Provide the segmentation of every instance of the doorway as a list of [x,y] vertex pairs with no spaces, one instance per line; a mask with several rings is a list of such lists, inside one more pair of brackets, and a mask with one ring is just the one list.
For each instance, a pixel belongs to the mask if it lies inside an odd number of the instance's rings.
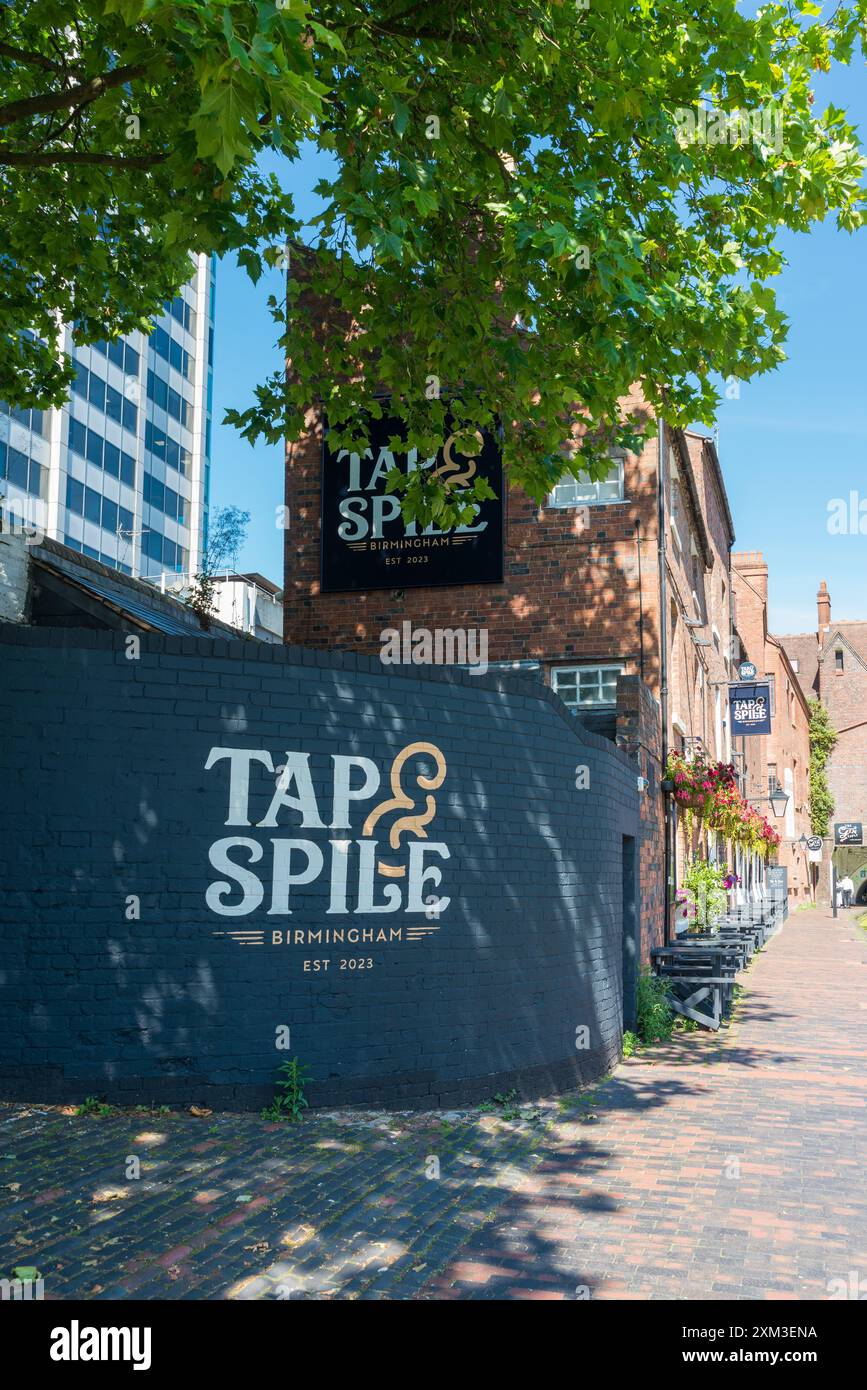
[[638,972],[640,963],[640,929],[637,898],[636,841],[634,836],[622,836],[622,974],[623,1030],[634,1030],[636,1022],[636,1001]]

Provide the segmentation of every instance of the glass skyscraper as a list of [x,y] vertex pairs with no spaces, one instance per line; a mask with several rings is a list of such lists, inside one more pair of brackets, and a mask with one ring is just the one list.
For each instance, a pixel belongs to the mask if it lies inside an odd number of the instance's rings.
[[207,528],[210,469],[214,311],[214,265],[207,256],[198,256],[191,280],[155,321],[154,330],[83,348],[74,346],[69,330],[63,333],[63,348],[72,358],[77,374],[67,403],[60,410],[12,410],[0,401],[0,490],[7,513],[46,535],[123,572],[144,578],[170,572],[193,574],[200,566]]

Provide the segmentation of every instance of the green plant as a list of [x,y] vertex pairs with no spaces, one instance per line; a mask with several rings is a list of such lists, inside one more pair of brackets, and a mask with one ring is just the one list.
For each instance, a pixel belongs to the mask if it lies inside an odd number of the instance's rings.
[[513,1120],[519,1117],[520,1111],[517,1103],[518,1099],[517,1090],[512,1089],[503,1093],[497,1093],[488,1101],[482,1103],[479,1108],[486,1113],[498,1112],[503,1120]]
[[622,1052],[623,1058],[628,1058],[636,1054],[640,1048],[640,1040],[634,1032],[628,1030],[623,1033]]
[[827,711],[818,699],[811,699],[808,703],[810,715],[809,724],[810,763],[809,774],[809,797],[811,828],[813,834],[824,837],[828,832],[830,819],[834,811],[834,802],[829,788],[825,769],[829,757],[839,737],[831,724]]
[[673,1031],[674,1017],[664,980],[654,975],[648,967],[643,967],[639,974],[636,995],[636,1023],[638,1038],[644,1044],[670,1040]]
[[695,858],[687,866],[682,884],[690,896],[689,900],[693,913],[691,930],[704,929],[713,924],[726,908],[725,871],[720,865],[710,863],[700,858]]
[[279,1069],[280,1075],[276,1084],[278,1093],[271,1105],[263,1109],[261,1113],[262,1119],[274,1122],[296,1121],[301,1118],[303,1109],[309,1107],[304,1091],[309,1069],[295,1057],[284,1062]]
[[84,1102],[77,1106],[75,1112],[76,1116],[89,1116],[93,1115],[101,1117],[106,1117],[116,1113],[115,1107],[95,1097],[91,1096],[86,1098]]

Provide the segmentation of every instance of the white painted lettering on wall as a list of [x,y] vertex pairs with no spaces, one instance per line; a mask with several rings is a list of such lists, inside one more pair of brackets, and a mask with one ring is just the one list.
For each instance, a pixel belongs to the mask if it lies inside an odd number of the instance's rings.
[[[294,749],[283,750],[275,761],[268,750],[218,746],[210,749],[204,769],[222,772],[226,785],[226,826],[236,832],[220,836],[210,845],[209,862],[216,875],[204,894],[208,908],[219,917],[241,919],[259,910],[270,920],[266,926],[216,932],[244,944],[338,944],[359,939],[359,929],[340,925],[341,917],[390,915],[389,929],[365,928],[363,941],[412,941],[436,931],[451,898],[437,895],[444,876],[440,863],[451,858],[447,843],[429,838],[428,829],[437,813],[436,792],[444,785],[447,769],[445,757],[435,744],[419,741],[407,745],[392,759],[386,796],[378,763],[361,755],[331,755],[329,784],[324,795],[317,795],[310,754]],[[317,892],[317,903],[329,925],[275,930],[275,919],[291,919],[306,891],[324,879],[326,891]],[[254,800],[262,818],[252,821],[253,790],[260,792],[264,778],[273,789],[263,816],[261,794]],[[431,890],[436,890],[437,914],[430,916]]]

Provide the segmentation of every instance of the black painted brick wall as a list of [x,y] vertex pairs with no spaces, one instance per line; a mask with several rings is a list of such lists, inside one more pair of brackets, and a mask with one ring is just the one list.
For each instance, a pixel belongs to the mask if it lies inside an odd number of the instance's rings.
[[[121,634],[0,626],[0,726],[3,730],[0,844],[0,1093],[13,1099],[78,1100],[91,1093],[114,1101],[259,1106],[274,1095],[277,1026],[291,1027],[292,1051],[310,1067],[312,1104],[447,1105],[478,1100],[512,1084],[528,1097],[598,1078],[619,1055],[621,1026],[621,836],[637,834],[635,765],[611,743],[582,729],[551,691],[524,677],[385,667],[374,658],[200,638],[142,637],[141,659],[129,661]],[[437,743],[449,765],[428,837],[451,847],[439,891],[452,897],[435,933],[423,940],[386,946],[240,946],[213,931],[251,927],[328,927],[326,882],[295,890],[291,920],[266,917],[267,901],[247,918],[218,918],[206,907],[210,845],[224,835],[248,835],[264,844],[263,878],[270,883],[269,837],[296,835],[326,844],[328,832],[297,829],[297,817],[284,809],[277,829],[227,827],[228,767],[203,770],[212,745],[267,748],[277,765],[288,748],[309,752],[326,823],[330,818],[331,753],[363,754],[376,760],[383,778],[378,797],[353,809],[354,837],[369,809],[387,794],[393,754],[415,739]],[[253,772],[255,820],[264,814],[275,784],[264,768]],[[425,919],[403,914],[342,918],[339,925],[376,927]],[[373,957],[373,970],[340,972],[339,960]],[[302,961],[329,958],[328,975],[303,973]],[[125,920],[129,894],[141,897],[141,920]],[[590,767],[590,789],[574,789],[578,764]],[[579,1026],[590,1028],[589,1050],[574,1047]]]

